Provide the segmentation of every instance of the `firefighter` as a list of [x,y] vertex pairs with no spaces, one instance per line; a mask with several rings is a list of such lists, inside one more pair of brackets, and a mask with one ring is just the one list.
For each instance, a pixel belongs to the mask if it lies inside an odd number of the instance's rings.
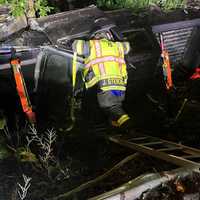
[[122,103],[125,97],[125,94],[127,82],[127,72],[125,60],[124,55],[129,53],[130,47],[129,42],[115,42],[110,31],[108,30],[97,30],[92,33],[90,40],[75,40],[72,45],[73,51],[77,53],[79,56],[83,56],[85,59],[85,65],[83,69],[83,76],[85,83],[85,87],[89,90],[95,87],[95,92],[97,96],[97,99],[99,106],[110,120],[111,124],[115,127],[119,127],[124,130],[128,130],[131,126],[130,119],[128,115],[122,107]]

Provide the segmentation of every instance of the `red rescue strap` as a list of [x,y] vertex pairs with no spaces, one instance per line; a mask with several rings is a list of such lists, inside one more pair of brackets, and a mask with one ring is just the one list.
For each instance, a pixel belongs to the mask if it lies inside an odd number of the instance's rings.
[[21,101],[22,108],[24,112],[27,116],[30,123],[33,124],[37,121],[36,120],[35,114],[32,109],[31,103],[29,98],[27,90],[23,76],[22,72],[21,71],[20,60],[15,58],[16,59],[11,59],[10,63],[13,71],[16,85],[17,92],[20,98],[20,103]]
[[199,79],[200,77],[200,67],[197,67],[195,70],[194,74],[189,78],[192,80]]
[[173,87],[172,76],[171,70],[171,66],[168,52],[164,50],[163,49],[162,55],[163,53],[163,68],[165,69],[166,75],[166,86],[168,90]]
[[168,51],[165,48],[164,43],[164,39],[162,34],[160,34],[160,44],[162,52],[161,56],[162,56],[163,63],[162,68],[163,66],[164,80],[165,78],[166,87],[168,90],[172,88],[173,87],[172,74],[171,65]]

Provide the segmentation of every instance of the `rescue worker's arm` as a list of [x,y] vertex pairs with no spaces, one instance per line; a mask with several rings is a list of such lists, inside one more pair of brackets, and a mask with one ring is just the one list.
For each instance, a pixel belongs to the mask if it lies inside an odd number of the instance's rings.
[[88,57],[90,54],[90,50],[89,43],[88,41],[80,40],[75,40],[72,45],[72,48],[75,53],[76,51],[78,55],[81,56]]
[[128,42],[123,42],[122,45],[123,43],[124,53],[125,55],[129,53],[130,51],[130,43]]

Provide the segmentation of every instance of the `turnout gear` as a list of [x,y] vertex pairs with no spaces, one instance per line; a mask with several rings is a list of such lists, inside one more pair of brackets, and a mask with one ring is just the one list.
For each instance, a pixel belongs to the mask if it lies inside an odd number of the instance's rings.
[[73,50],[79,55],[85,57],[85,66],[83,69],[83,76],[85,83],[86,89],[89,89],[97,85],[97,98],[100,106],[105,112],[111,120],[113,125],[115,124],[118,128],[130,118],[128,116],[122,108],[122,101],[124,100],[126,87],[127,83],[127,72],[125,60],[124,55],[128,53],[130,49],[129,42],[114,42],[104,38],[98,40],[96,39],[87,41],[81,40],[76,40],[73,44]]
[[91,40],[87,42],[82,40],[77,40],[75,46],[74,50],[76,51],[78,55],[86,56],[85,62],[85,66],[83,72],[86,88],[92,87],[98,82],[100,89],[104,91],[113,90],[120,90],[125,91],[127,82],[127,73],[126,66],[124,58],[124,54],[127,54],[129,50],[129,43],[125,42],[124,43],[118,42],[112,42],[106,39],[99,40]]

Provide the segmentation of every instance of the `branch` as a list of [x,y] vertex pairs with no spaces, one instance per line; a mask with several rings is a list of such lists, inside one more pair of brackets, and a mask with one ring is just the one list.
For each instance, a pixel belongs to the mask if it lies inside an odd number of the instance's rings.
[[103,174],[104,175],[99,176],[96,178],[85,183],[84,183],[76,188],[68,192],[57,196],[51,199],[54,200],[58,200],[64,198],[66,198],[75,194],[90,187],[92,187],[98,183],[100,181],[101,181],[109,176],[115,171],[121,167],[126,163],[132,160],[138,156],[139,154],[140,153],[135,153],[131,155],[130,155],[118,163],[112,168]]

